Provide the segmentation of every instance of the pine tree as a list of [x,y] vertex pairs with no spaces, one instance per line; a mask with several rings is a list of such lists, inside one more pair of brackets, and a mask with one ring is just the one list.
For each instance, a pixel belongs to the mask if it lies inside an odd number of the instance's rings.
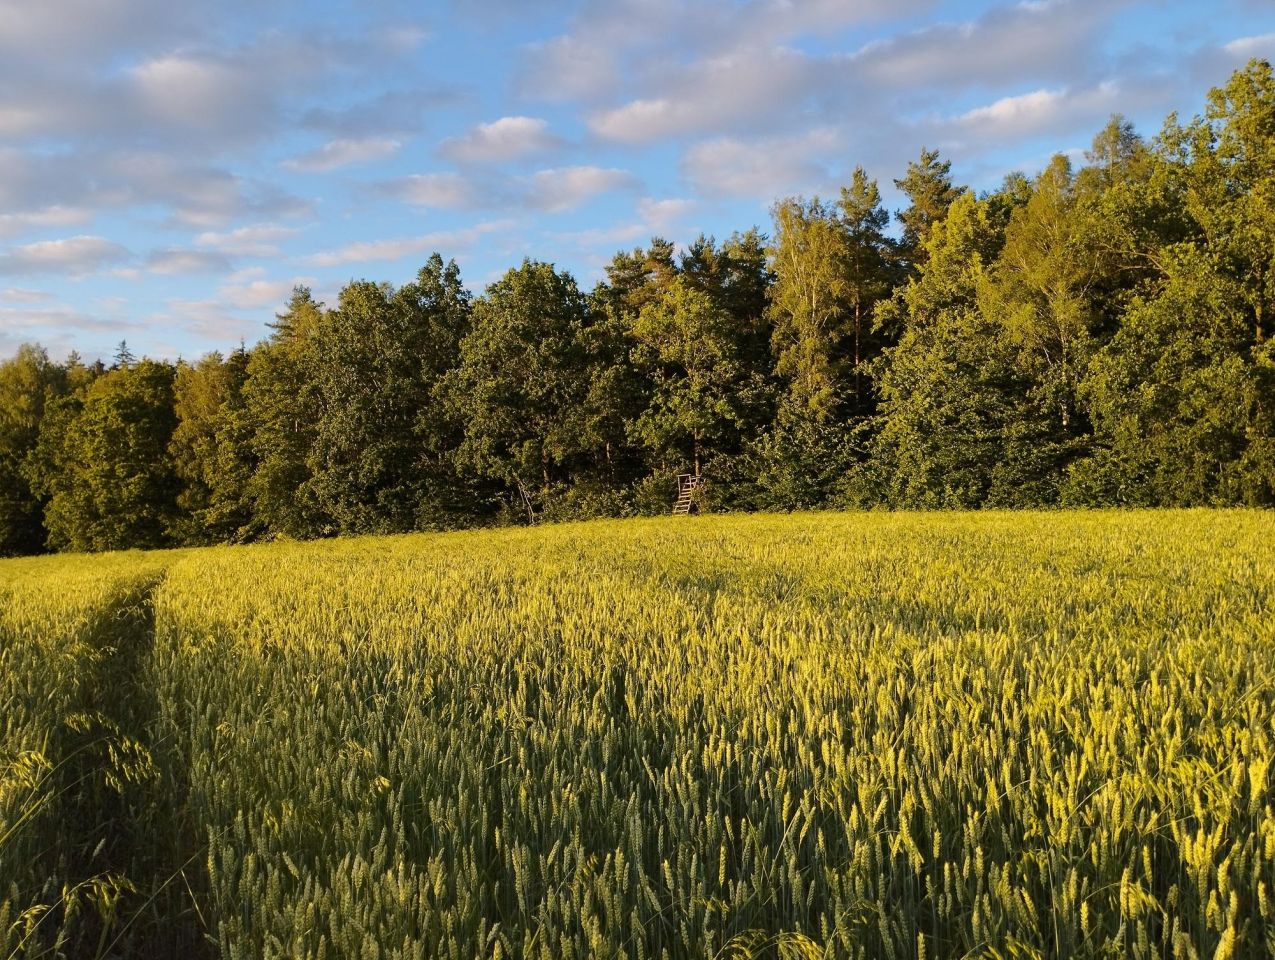
[[890,295],[898,278],[895,266],[895,246],[885,234],[890,216],[881,205],[880,194],[876,182],[869,179],[862,167],[854,170],[851,185],[842,189],[838,207],[845,235],[844,265],[847,275],[845,295],[853,342],[851,360],[854,412],[860,414],[871,412],[866,391],[865,365],[876,355],[880,343],[872,337],[872,320],[877,304]]
[[929,235],[935,224],[943,220],[951,206],[965,189],[953,186],[950,161],[941,160],[939,152],[922,147],[918,160],[910,162],[903,178],[894,180],[894,185],[910,199],[907,209],[895,212],[903,227],[901,250],[906,261],[915,267],[920,266],[927,257],[926,245]]

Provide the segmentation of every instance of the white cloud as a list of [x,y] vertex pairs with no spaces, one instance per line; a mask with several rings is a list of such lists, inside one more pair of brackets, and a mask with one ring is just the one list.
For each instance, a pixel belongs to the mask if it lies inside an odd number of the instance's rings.
[[647,143],[671,137],[690,135],[702,136],[727,131],[765,129],[804,117],[804,108],[813,95],[831,81],[828,63],[787,48],[749,48],[699,62],[682,70],[669,71],[658,86],[667,91],[659,97],[637,99],[616,108],[599,111],[589,118],[590,129],[602,138],[628,144]]
[[1224,44],[1224,50],[1230,54],[1238,57],[1247,58],[1275,55],[1275,33],[1239,38]]
[[541,170],[529,175],[510,179],[489,174],[465,175],[455,172],[420,174],[382,184],[380,190],[405,202],[424,207],[474,210],[479,209],[521,207],[554,213],[570,210],[603,193],[637,188],[639,181],[633,174],[621,169],[582,165]]
[[295,217],[311,212],[310,202],[292,194],[276,184],[242,177],[224,170],[192,168],[177,164],[164,156],[134,157],[138,172],[148,167],[153,171],[153,179],[146,183],[128,184],[124,189],[137,188],[137,194],[128,197],[130,205],[143,202],[148,193],[153,193],[172,208],[171,219],[175,222],[205,230],[245,217]]
[[526,189],[525,203],[531,207],[549,212],[561,212],[573,209],[599,195],[620,190],[636,189],[640,183],[632,173],[620,169],[589,166],[574,166],[539,171],[524,181]]
[[536,96],[561,100],[579,99],[595,103],[612,97],[636,78],[639,85],[658,85],[671,68],[749,49],[770,49],[806,32],[822,32],[876,19],[888,13],[901,17],[932,5],[935,0],[699,0],[691,5],[681,0],[590,0],[564,34],[529,47],[520,85]]
[[671,198],[657,199],[646,197],[638,202],[637,209],[643,224],[658,231],[669,229],[671,225],[679,223],[700,205],[697,201],[687,198]]
[[413,175],[385,184],[385,191],[408,203],[424,207],[453,208],[471,207],[481,205],[488,200],[473,182],[457,173],[446,172]]
[[163,248],[151,252],[146,259],[146,269],[151,273],[165,275],[223,273],[230,271],[230,262],[224,254],[215,251],[174,248]]
[[23,288],[7,288],[0,292],[0,298],[13,302],[34,303],[51,301],[54,295],[46,291]]
[[0,59],[37,57],[43,52],[56,50],[63,56],[72,55],[94,59],[118,54],[123,49],[151,41],[185,25],[188,13],[182,5],[160,0],[59,0],[55,3],[31,2],[27,0],[0,0]]
[[575,231],[557,232],[548,235],[557,246],[565,245],[591,256],[596,265],[603,263],[598,258],[599,248],[612,249],[618,245],[625,245],[673,232],[681,228],[687,215],[698,207],[698,202],[682,198],[655,199],[645,196],[637,202],[635,210],[638,219],[609,226]]
[[[149,315],[144,319],[148,326],[167,330],[182,329],[216,345],[218,349],[224,350],[236,340],[249,340],[263,328],[260,319],[248,319],[229,310],[224,299],[192,299],[174,298],[165,302],[166,310]],[[179,352],[170,348],[163,352],[169,355]]]
[[26,212],[0,214],[0,236],[14,235],[41,228],[74,226],[84,224],[92,219],[92,211],[81,207],[71,207],[54,205]]
[[1054,0],[1050,2],[995,5],[976,20],[937,24],[867,44],[850,59],[855,76],[898,94],[913,94],[932,85],[946,91],[1017,82],[1028,76],[1068,81],[1078,78],[1095,59],[1096,39],[1105,24],[1132,0]]
[[431,248],[432,241],[426,236],[420,237],[398,238],[373,241],[363,241],[353,242],[335,250],[317,253],[305,258],[304,262],[311,265],[325,268],[354,263],[381,262],[392,262]]
[[[172,221],[209,228],[237,219],[286,217],[308,212],[309,203],[275,185],[158,150],[85,150],[48,153],[0,148],[0,206],[9,220],[9,233],[42,226],[56,226],[84,222],[100,211],[146,207],[166,209]],[[0,233],[6,230],[5,220],[0,218]]]
[[287,302],[295,286],[301,285],[312,286],[315,282],[314,278],[306,277],[295,277],[290,280],[253,280],[243,283],[226,283],[218,288],[217,300],[240,310],[257,310],[267,307],[281,307]]
[[347,166],[384,158],[392,155],[400,149],[401,143],[396,139],[380,137],[371,137],[356,139],[335,139],[313,150],[283,162],[285,168],[303,172],[324,172]]
[[301,126],[342,138],[354,139],[391,136],[399,138],[422,131],[426,114],[430,111],[464,102],[460,90],[444,85],[406,90],[391,90],[345,107],[315,106],[305,111],[301,118]]
[[0,355],[10,355],[22,342],[39,341],[55,357],[66,356],[73,348],[92,356],[92,351],[118,341],[126,331],[141,329],[143,325],[136,320],[122,316],[110,309],[99,313],[88,313],[59,302],[51,296],[37,303],[11,307],[0,305]]
[[597,258],[599,249],[608,249],[623,245],[629,245],[649,238],[652,234],[647,225],[641,222],[623,222],[611,226],[592,228],[584,230],[552,233],[548,235],[556,244],[566,244],[578,251],[592,252]]
[[197,235],[194,240],[197,245],[218,250],[229,256],[258,257],[262,258],[276,256],[280,253],[278,244],[299,232],[298,228],[271,223],[264,223],[244,226],[226,232],[206,231]]
[[145,113],[166,127],[226,135],[243,132],[257,134],[271,118],[272,101],[261,88],[263,78],[249,64],[208,57],[177,54],[168,54],[142,63],[131,69],[132,91]]
[[230,274],[218,285],[213,296],[207,299],[191,299],[177,298],[167,301],[168,313],[152,315],[147,320],[152,323],[178,324],[193,332],[208,337],[223,345],[226,337],[242,338],[261,328],[259,320],[245,320],[240,312],[259,315],[263,312],[283,308],[296,286],[315,286],[315,277],[295,276],[290,279],[269,279],[269,271],[261,267],[249,267]]
[[[217,19],[247,0],[227,0],[214,6],[204,3],[172,3],[161,0],[56,0],[46,3],[0,0],[0,88],[21,92],[0,109],[0,136],[39,136],[50,142],[79,145],[82,149],[167,149],[195,166],[205,157],[230,154],[279,134],[308,101],[323,96],[336,82],[393,57],[371,32],[347,38],[325,37],[320,29],[284,30],[260,22],[258,39],[244,43],[229,42]],[[30,48],[7,42],[5,30],[26,17],[32,36]],[[54,9],[69,20],[60,30],[23,12],[34,7]],[[78,42],[96,24],[105,26],[104,35],[84,43]],[[105,7],[125,15],[105,25]],[[253,13],[270,15],[259,5],[253,5]],[[165,8],[180,8],[172,17]]]
[[1042,89],[1025,94],[1001,98],[991,104],[973,109],[958,117],[958,122],[980,127],[1009,125],[1014,126],[1020,125],[1025,119],[1031,120],[1043,114],[1052,114],[1059,104],[1065,101],[1067,90],[1046,90]]
[[38,131],[44,125],[45,119],[42,111],[37,109],[33,106],[14,103],[0,105],[0,136],[12,138],[18,137]]
[[958,136],[975,138],[981,143],[1019,140],[1044,133],[1061,134],[1080,126],[1097,126],[1102,117],[1122,106],[1121,90],[1113,83],[1107,82],[1083,90],[1059,89],[1041,89],[1018,95],[1004,97],[989,104],[972,109],[951,120],[947,125],[950,132]]
[[532,154],[548,151],[561,146],[563,142],[549,131],[549,124],[543,119],[521,116],[508,116],[489,123],[478,124],[462,136],[443,141],[438,150],[440,156],[457,163],[487,163],[521,159]]
[[705,195],[748,197],[763,201],[799,193],[826,192],[833,188],[836,178],[825,159],[837,155],[844,145],[838,131],[822,127],[799,137],[744,140],[736,138],[720,138],[698,143],[687,151],[682,162],[682,174]]
[[[884,4],[756,0],[732,6],[745,25],[723,23],[721,6],[711,2],[692,14],[682,40],[655,40],[659,54],[635,70],[608,96],[592,96],[593,102],[613,99],[618,90],[632,88],[636,95],[595,108],[587,113],[589,128],[601,139],[624,144],[650,144],[683,137],[777,136],[786,131],[802,132],[819,126],[872,133],[863,152],[875,160],[882,141],[921,106],[963,89],[997,89],[1031,76],[1054,81],[1053,85],[1083,82],[1105,55],[1096,52],[1096,40],[1116,9],[1134,0],[1068,0],[996,5],[976,19],[887,35],[852,52],[814,52],[785,45],[788,37],[883,13]],[[623,34],[618,22],[596,13],[590,24],[608,23],[615,39]],[[598,38],[580,32],[562,40],[595,46]],[[655,19],[672,12],[659,0]],[[639,0],[619,0],[617,8],[632,7]]]
[[567,101],[575,99],[589,99],[610,93],[619,85],[619,75],[615,53],[598,44],[579,37],[563,36],[534,46],[520,85],[544,99]]
[[377,37],[391,53],[399,55],[411,54],[424,43],[432,38],[433,34],[428,29],[416,24],[403,24],[385,28],[378,32]]
[[16,247],[0,255],[0,275],[20,275],[50,273],[76,277],[94,273],[104,267],[128,260],[132,255],[122,246],[99,236],[82,235],[64,239],[43,241]]
[[304,262],[310,265],[327,268],[356,263],[381,262],[394,262],[407,257],[437,251],[447,257],[472,245],[489,234],[511,231],[517,226],[512,220],[481,222],[472,227],[451,231],[440,231],[412,237],[365,242],[354,242],[335,250],[321,252],[306,258]]
[[633,100],[621,107],[600,112],[591,120],[590,125],[594,132],[608,139],[631,143],[638,143],[654,139],[671,132],[681,132],[678,128],[684,126],[688,106],[668,98]]

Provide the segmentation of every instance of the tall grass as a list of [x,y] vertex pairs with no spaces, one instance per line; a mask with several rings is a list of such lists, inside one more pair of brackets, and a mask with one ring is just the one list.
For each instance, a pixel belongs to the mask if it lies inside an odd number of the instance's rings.
[[129,679],[113,671],[141,597],[162,569],[164,562],[153,556],[125,554],[94,558],[51,558],[4,562],[0,579],[0,957],[52,957],[84,954],[83,944],[101,941],[102,953],[119,903],[133,891],[132,882],[114,859],[121,798],[135,785],[152,777],[152,757],[114,710]]

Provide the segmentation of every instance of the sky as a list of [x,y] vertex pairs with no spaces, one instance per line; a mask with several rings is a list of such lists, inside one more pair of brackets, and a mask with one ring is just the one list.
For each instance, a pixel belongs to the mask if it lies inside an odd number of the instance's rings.
[[1188,117],[1202,110],[1206,92],[1255,55],[1275,59],[1275,0],[438,0],[434,2],[311,0],[0,0],[0,356],[35,340],[56,356],[110,357],[121,339],[138,355],[187,358],[260,340],[297,283],[334,305],[341,286],[354,279],[407,283],[433,250],[456,260],[475,293],[526,257],[553,262],[590,288],[614,253],[660,236],[679,243],[769,224],[769,208],[780,196],[834,194],[858,164],[879,180],[888,208],[902,205],[892,183],[924,145],[943,151],[959,184],[988,190],[1014,169],[1034,174],[1058,151],[1078,158],[1111,113],[1121,112],[1152,136],[1171,110]]

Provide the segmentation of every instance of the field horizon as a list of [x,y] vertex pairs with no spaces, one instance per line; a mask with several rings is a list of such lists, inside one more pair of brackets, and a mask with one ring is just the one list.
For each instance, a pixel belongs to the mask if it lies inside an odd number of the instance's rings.
[[386,533],[342,533],[327,537],[294,538],[282,533],[272,539],[233,543],[218,543],[199,546],[131,547],[117,550],[63,551],[0,558],[0,571],[19,565],[133,556],[177,557],[217,550],[240,550],[380,541],[387,542],[499,535],[531,535],[548,530],[664,525],[705,524],[743,520],[809,519],[829,517],[895,518],[1024,518],[1073,516],[1084,517],[1135,517],[1193,515],[1215,516],[1230,515],[1265,517],[1275,514],[1270,508],[1245,506],[1133,507],[1108,505],[1100,506],[982,507],[975,509],[952,508],[832,507],[785,510],[726,510],[677,515],[549,519],[534,524],[498,523],[460,528]]

